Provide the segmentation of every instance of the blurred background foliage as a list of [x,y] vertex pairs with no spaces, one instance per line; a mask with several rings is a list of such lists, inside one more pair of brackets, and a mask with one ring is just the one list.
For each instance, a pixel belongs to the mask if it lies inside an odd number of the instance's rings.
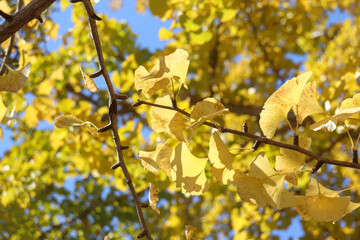
[[[360,6],[357,0],[286,1],[270,0],[216,0],[137,0],[137,12],[150,11],[154,17],[171,22],[170,27],[158,29],[159,40],[168,40],[164,49],[150,50],[137,44],[137,36],[126,22],[112,19],[102,12],[97,13],[104,20],[97,23],[107,67],[117,90],[130,96],[129,100],[119,102],[119,133],[123,144],[131,147],[123,153],[136,188],[143,200],[147,201],[150,180],[160,189],[159,215],[150,208],[144,210],[150,231],[156,239],[184,239],[185,225],[197,226],[196,237],[205,239],[273,239],[291,237],[303,239],[356,239],[360,234],[360,215],[358,209],[335,223],[319,223],[302,221],[293,209],[277,210],[262,208],[241,201],[234,186],[223,186],[212,176],[210,166],[206,169],[210,187],[204,195],[194,197],[181,194],[163,171],[156,174],[144,170],[137,156],[140,150],[153,151],[157,144],[165,141],[167,136],[153,133],[149,128],[149,107],[143,106],[133,109],[130,105],[143,96],[134,90],[134,71],[140,64],[150,69],[160,55],[167,55],[179,47],[190,53],[190,66],[188,76],[189,90],[183,89],[179,97],[179,106],[188,107],[207,97],[215,97],[233,112],[225,116],[222,125],[237,129],[246,121],[250,132],[261,134],[258,122],[259,114],[266,99],[285,81],[307,70],[314,71],[311,79],[317,83],[320,103],[333,114],[343,99],[353,96],[359,90],[360,64]],[[16,69],[31,61],[32,68],[28,82],[18,94],[1,92],[1,97],[8,111],[0,126],[8,130],[15,144],[4,153],[0,163],[0,239],[103,239],[106,234],[112,239],[131,239],[141,231],[132,199],[121,171],[112,171],[109,167],[117,161],[111,134],[107,132],[95,138],[82,128],[53,129],[54,118],[62,113],[71,114],[100,126],[107,124],[107,93],[104,88],[97,93],[91,93],[85,88],[80,71],[80,66],[89,75],[97,70],[96,56],[83,6],[79,3],[72,6],[72,28],[62,35],[58,35],[59,23],[53,22],[52,15],[69,7],[68,0],[60,0],[44,13],[44,23],[40,24],[37,20],[31,21],[17,33],[9,65]],[[349,160],[350,144],[342,130],[332,133],[311,132],[307,126],[318,118],[304,120],[302,131],[313,139],[311,150],[330,158]],[[325,165],[320,171],[319,180],[326,187],[336,190],[359,185],[358,170]],[[251,160],[258,154],[239,150],[253,144],[246,138],[225,134],[226,144],[238,154],[233,167],[247,172]],[[191,141],[190,148],[196,157],[207,157],[210,128],[201,126]],[[299,179],[299,186],[287,186],[293,192],[302,193],[310,175],[304,173]],[[279,148],[262,145],[258,151],[265,151],[272,163],[279,152]],[[277,131],[276,140],[284,141],[292,136],[288,126],[284,125]],[[17,1],[9,0],[0,2],[0,8],[6,12],[14,12]],[[47,46],[48,39],[61,39],[61,45],[56,51]],[[115,12],[123,3],[118,0],[108,2]],[[10,41],[2,43],[0,54],[2,59]],[[332,15],[341,13],[345,17],[340,21],[332,21]],[[352,201],[359,202],[359,191],[352,191]],[[97,84],[104,80],[96,79]]]

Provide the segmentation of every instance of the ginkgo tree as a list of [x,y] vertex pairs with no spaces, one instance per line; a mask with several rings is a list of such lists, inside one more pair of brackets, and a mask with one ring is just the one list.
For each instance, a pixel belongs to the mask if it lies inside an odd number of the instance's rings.
[[[190,239],[266,239],[277,236],[294,221],[300,222],[304,233],[293,237],[314,238],[357,239],[360,230],[355,223],[359,221],[359,168],[358,157],[360,104],[358,91],[359,69],[359,8],[356,1],[300,1],[294,2],[264,1],[175,1],[137,1],[137,12],[149,12],[163,20],[171,20],[170,27],[158,29],[159,39],[167,41],[166,48],[152,52],[137,45],[136,36],[126,22],[108,18],[106,14],[95,11],[97,5],[88,0],[60,1],[54,4],[54,0],[20,1],[0,2],[0,14],[4,19],[0,27],[1,56],[2,64],[0,80],[0,135],[11,133],[14,144],[4,155],[0,163],[0,207],[1,211],[0,237],[6,239],[115,239],[119,238]],[[62,42],[58,50],[47,49],[47,39],[58,39],[59,25],[52,20],[52,13],[71,7],[73,27],[61,36]],[[340,11],[344,12],[348,20],[334,22],[329,20]],[[111,0],[110,5],[117,11],[119,1]],[[105,81],[106,87],[100,87],[100,81]]]

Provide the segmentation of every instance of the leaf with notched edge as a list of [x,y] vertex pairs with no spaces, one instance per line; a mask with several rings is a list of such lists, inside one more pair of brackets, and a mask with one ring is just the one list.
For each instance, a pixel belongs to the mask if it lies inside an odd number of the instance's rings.
[[[150,112],[150,119],[151,127],[155,132],[159,133],[164,132],[169,134],[173,138],[180,141],[184,141],[183,130],[185,125],[184,124],[182,114],[176,111],[157,107],[151,107]],[[155,103],[158,104],[168,106],[173,106],[169,95],[167,95],[157,98]]]
[[242,173],[237,171],[235,175],[235,183],[237,186],[237,191],[240,197],[244,201],[249,201],[255,204],[260,207],[264,207],[267,205],[280,210],[287,207],[293,207],[297,205],[297,200],[294,195],[287,190],[284,186],[284,181],[285,175],[277,173],[271,166],[264,152],[260,152],[255,158],[251,164],[249,174],[246,175]]
[[305,196],[297,196],[299,204],[294,209],[300,214],[303,219],[317,221],[334,222],[338,220],[359,207],[360,207],[360,203],[351,202],[349,196],[342,197],[337,195],[343,191],[334,191],[326,188],[319,183],[318,183],[316,179],[312,178],[308,185]]
[[296,117],[297,123],[301,124],[305,118],[313,114],[318,113],[324,113],[324,111],[320,105],[319,104],[316,97],[317,92],[316,89],[316,82],[308,82],[305,87],[303,91],[299,100],[298,104],[292,107],[294,113]]
[[271,138],[274,136],[277,126],[283,121],[287,120],[288,113],[293,106],[298,104],[306,84],[312,73],[313,72],[309,71],[291,79],[287,81],[276,91],[267,99],[260,114],[260,126],[264,134],[267,138]]
[[141,65],[135,72],[135,90],[142,90],[146,98],[150,98],[154,93],[161,89],[166,90],[168,85],[172,79],[178,81],[180,84],[180,89],[183,84],[187,88],[185,81],[189,65],[188,54],[184,49],[178,49],[171,54],[164,57],[160,57],[156,65],[149,72]]
[[233,159],[233,155],[231,154],[226,146],[221,139],[219,134],[220,133],[216,132],[211,136],[209,146],[209,159],[212,165],[212,171],[215,176],[221,183],[225,185],[230,184],[234,182],[234,176],[235,172],[233,169],[232,165]]
[[172,153],[170,161],[171,165],[171,179],[176,182],[176,187],[180,187],[183,193],[189,193],[192,195],[199,195],[203,193],[208,189],[208,185],[205,173],[205,166],[207,162],[208,158],[198,158],[193,155],[192,154],[184,142],[180,142],[175,148]]
[[3,63],[9,70],[9,74],[5,76],[0,76],[0,91],[4,91],[11,92],[15,93],[22,89],[28,79],[31,67],[31,63],[28,63],[26,66],[19,70],[14,70],[4,63]]

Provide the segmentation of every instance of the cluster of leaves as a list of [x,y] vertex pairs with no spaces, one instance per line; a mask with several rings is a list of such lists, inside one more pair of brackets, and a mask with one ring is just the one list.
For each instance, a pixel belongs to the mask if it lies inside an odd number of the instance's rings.
[[[294,207],[304,219],[318,221],[336,221],[360,206],[360,203],[354,203],[350,201],[350,197],[341,197],[337,195],[343,191],[333,191],[324,187],[312,178],[306,189],[306,196],[297,196],[287,190],[284,185],[284,180],[289,184],[298,185],[297,173],[306,171],[302,166],[306,166],[305,155],[285,148],[280,148],[280,155],[276,157],[275,170],[273,169],[264,153],[259,153],[252,162],[247,174],[232,168],[234,158],[222,140],[218,131],[214,131],[210,137],[208,158],[199,158],[193,155],[189,150],[194,132],[207,121],[212,121],[228,111],[216,98],[208,98],[201,101],[191,108],[190,114],[183,117],[181,112],[176,111],[176,95],[174,85],[178,84],[178,92],[185,84],[185,75],[189,67],[188,55],[185,50],[179,49],[165,57],[160,58],[156,65],[148,72],[141,66],[135,71],[135,86],[137,90],[142,90],[147,99],[160,91],[165,92],[157,98],[150,110],[150,118],[151,126],[155,132],[168,134],[172,139],[163,144],[159,144],[154,152],[140,152],[139,157],[145,169],[156,173],[160,167],[185,194],[198,195],[204,193],[209,187],[204,169],[208,161],[211,165],[212,173],[222,185],[235,184],[239,195],[242,200],[252,202],[261,207],[270,206],[279,210],[289,207]],[[312,72],[307,72],[287,81],[268,98],[260,115],[260,126],[266,137],[272,138],[281,121],[288,121],[288,113],[292,109],[299,125],[305,118],[313,114],[324,112],[316,98],[316,82],[308,82]],[[345,124],[345,120],[360,111],[360,104],[354,101],[358,95],[354,95],[354,99],[346,99],[341,106],[342,110],[338,114],[320,121],[310,126],[316,130],[338,122]],[[299,142],[300,146],[305,149],[309,149],[311,145],[311,139],[302,135]],[[293,133],[298,136],[298,124]],[[187,140],[185,140],[184,131],[189,132]]]
[[[182,235],[214,239],[232,236],[236,239],[267,238],[277,235],[276,229],[285,229],[294,221],[298,221],[304,230],[303,237],[314,239],[331,237],[341,239],[358,237],[360,229],[356,224],[359,220],[358,210],[347,214],[357,207],[360,192],[352,187],[359,185],[359,175],[356,169],[323,165],[315,181],[308,171],[316,162],[295,151],[264,144],[260,145],[258,157],[249,150],[253,143],[247,138],[208,130],[207,122],[236,129],[244,122],[248,123],[249,132],[268,135],[276,129],[273,139],[290,143],[292,134],[300,135],[299,145],[325,157],[348,161],[350,151],[357,148],[357,133],[358,115],[356,111],[360,61],[358,57],[360,10],[356,1],[224,1],[176,1],[138,0],[137,10],[171,21],[171,27],[159,29],[159,39],[167,40],[165,48],[152,53],[136,44],[136,36],[127,24],[101,15],[103,21],[98,23],[105,61],[115,87],[130,96],[128,102],[119,102],[119,132],[123,144],[131,147],[123,153],[137,190],[143,200],[150,198],[150,206],[160,211],[160,216],[149,208],[144,210],[149,228],[158,239],[175,239]],[[88,122],[100,127],[106,123],[108,94],[95,78],[99,92],[91,93],[84,86],[81,67],[85,75],[96,70],[93,61],[96,57],[83,9],[75,4],[71,10],[73,27],[61,36],[57,35],[59,27],[51,18],[52,14],[69,7],[69,1],[63,0],[45,12],[42,25],[35,19],[15,35],[15,44],[8,65],[13,69],[22,69],[31,61],[30,79],[17,94],[1,92],[0,115],[7,140],[10,134],[14,144],[5,154],[0,163],[0,237],[17,239],[40,238],[54,239],[61,238],[91,239],[104,237],[121,238],[138,235],[139,228],[135,210],[130,200],[126,183],[120,171],[111,171],[110,166],[116,162],[112,136],[106,132],[95,136],[85,130],[96,131]],[[298,85],[292,85],[288,90],[296,93],[287,97],[273,93],[288,79],[299,74],[301,68],[312,70],[311,82],[305,84],[303,90],[297,90]],[[307,97],[317,99],[333,117],[326,118],[321,113],[305,119],[307,112],[300,107],[306,105]],[[154,103],[169,106],[167,109],[155,107],[140,106],[135,109],[128,103],[137,101],[143,95],[159,95]],[[273,116],[277,122],[285,120],[290,124],[258,125],[262,106],[278,114]],[[349,19],[342,22],[330,22],[329,17],[335,11],[345,12]],[[9,13],[15,11],[15,1],[0,1],[0,9]],[[68,123],[67,115],[76,117],[68,128],[53,128],[55,119]],[[61,45],[56,51],[46,47],[49,39],[58,39]],[[310,112],[319,110],[317,101],[309,101]],[[175,52],[177,48],[180,60],[162,56]],[[1,45],[0,57],[10,44],[8,40]],[[189,116],[169,109],[189,109]],[[353,188],[345,194],[351,196],[352,201],[340,191],[347,188]],[[353,146],[345,139],[347,130],[352,139]],[[159,57],[158,67],[149,72],[145,71],[155,65]],[[316,97],[313,90],[315,83],[320,95]],[[279,200],[279,196],[289,200],[289,205]],[[330,133],[311,129],[335,130]],[[116,0],[111,2],[115,9],[119,5]],[[306,220],[298,220],[296,211]],[[346,121],[345,127],[334,128]],[[332,221],[348,214],[334,223],[323,221]],[[155,94],[151,87],[159,88]],[[141,167],[139,157],[147,171]],[[243,187],[237,184],[246,181]],[[248,182],[257,187],[248,187]],[[134,91],[142,88],[142,93]]]

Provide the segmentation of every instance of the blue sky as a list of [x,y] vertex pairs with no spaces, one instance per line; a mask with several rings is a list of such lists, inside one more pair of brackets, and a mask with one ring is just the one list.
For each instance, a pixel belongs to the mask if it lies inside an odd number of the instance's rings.
[[[136,12],[136,1],[132,0],[123,0],[123,6],[117,11],[112,11],[109,7],[109,1],[104,1],[104,0],[95,5],[95,10],[99,15],[106,14],[111,18],[115,18],[118,20],[125,20],[131,27],[132,31],[138,35],[138,44],[143,47],[145,47],[152,51],[163,48],[167,42],[158,40],[158,30],[162,27],[168,28],[170,25],[170,21],[163,22],[160,19],[153,16],[148,10],[143,14]],[[71,13],[72,7],[68,7],[65,12],[58,12],[52,16],[55,22],[59,24],[59,36],[60,36],[67,32],[73,25],[71,21]],[[274,231],[272,235],[278,235],[282,239],[297,238],[301,236],[303,232],[300,222],[300,217],[294,218],[290,227],[286,230],[279,231],[279,230]],[[6,126],[2,125],[4,132],[4,141],[0,145],[0,160],[6,151],[8,151],[14,143],[11,139],[11,131]],[[337,9],[333,13],[329,13],[330,18],[327,24],[331,24],[342,21],[348,17],[346,13]],[[308,58],[304,55],[287,54],[287,57],[292,59],[297,62],[301,62]],[[61,43],[60,37],[59,40],[55,41],[50,40],[48,46],[50,50],[56,50]],[[49,128],[53,127],[47,123],[42,123],[40,128],[44,127]],[[66,184],[71,188],[72,183]],[[73,180],[69,179],[70,183]],[[56,4],[59,5],[58,1]]]

